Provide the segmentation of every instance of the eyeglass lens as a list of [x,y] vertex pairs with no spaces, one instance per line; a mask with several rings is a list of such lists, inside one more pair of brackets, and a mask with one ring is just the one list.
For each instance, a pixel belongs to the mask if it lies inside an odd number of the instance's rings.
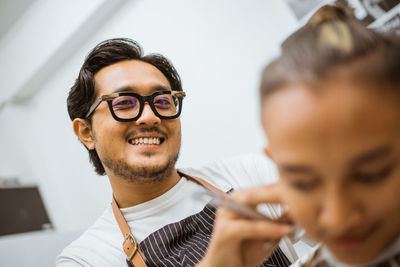
[[[140,103],[139,99],[133,96],[121,96],[116,98],[112,102],[112,107],[114,112],[116,116],[122,119],[128,119],[135,118],[138,114],[140,110]],[[152,99],[152,103],[150,103],[155,109],[159,115],[163,116],[168,117],[176,115],[179,110],[179,103],[178,98],[169,94],[162,94],[156,96]]]

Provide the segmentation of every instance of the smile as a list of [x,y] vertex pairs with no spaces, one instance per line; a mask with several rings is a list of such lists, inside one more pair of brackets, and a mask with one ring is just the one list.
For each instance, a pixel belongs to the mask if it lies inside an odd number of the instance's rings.
[[137,137],[139,138],[130,139],[128,142],[133,145],[157,145],[161,144],[164,140],[164,138],[156,137]]
[[348,249],[357,247],[364,243],[365,240],[367,239],[368,235],[364,235],[366,236],[354,237],[346,237],[338,238],[333,240],[334,244],[338,247],[346,248]]

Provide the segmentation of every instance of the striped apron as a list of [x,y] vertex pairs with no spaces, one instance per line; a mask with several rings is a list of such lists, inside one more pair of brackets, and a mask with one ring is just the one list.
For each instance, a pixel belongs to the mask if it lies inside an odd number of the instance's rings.
[[[112,208],[118,224],[124,237],[123,249],[127,256],[127,264],[131,267],[140,267],[144,266],[151,267],[191,267],[196,265],[202,258],[206,251],[211,235],[215,218],[215,208],[207,204],[203,210],[178,222],[172,223],[165,226],[152,233],[138,245],[113,196]],[[258,266],[267,266],[272,267],[277,266],[282,267],[289,266],[291,263],[279,247],[278,247],[271,256],[264,263]],[[223,192],[202,179],[185,174],[178,171],[179,175],[199,184],[213,191]]]
[[[176,266],[192,267],[201,260],[205,253],[211,236],[215,215],[215,208],[207,204],[204,209],[200,212],[184,219],[178,222],[167,225],[151,234],[140,243],[140,247],[146,259],[147,266],[152,267],[178,267]],[[289,266],[291,263],[279,247],[278,247],[267,261],[258,266]],[[129,267],[134,265],[130,262],[128,262]]]

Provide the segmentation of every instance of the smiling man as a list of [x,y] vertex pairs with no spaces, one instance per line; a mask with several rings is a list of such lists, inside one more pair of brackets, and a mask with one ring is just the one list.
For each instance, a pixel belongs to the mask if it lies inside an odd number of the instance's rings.
[[[204,191],[204,187],[217,191],[226,192],[234,188],[272,182],[276,176],[266,158],[259,156],[239,157],[211,164],[199,169],[186,169],[184,173],[175,168],[181,144],[181,124],[179,119],[185,94],[182,90],[180,78],[172,64],[163,56],[156,54],[144,56],[139,45],[130,39],[111,39],[101,43],[89,53],[69,94],[67,102],[69,115],[73,121],[74,132],[89,151],[90,159],[99,175],[108,175],[113,193],[112,203],[95,223],[82,236],[65,248],[57,260],[57,266],[169,266],[195,266],[204,254],[211,235],[216,209],[206,204],[209,199],[195,200],[192,195]],[[265,263],[277,266],[288,266],[296,257],[288,242],[282,244]],[[271,206],[267,209],[273,215],[279,212]],[[275,236],[283,236],[286,232],[275,232]],[[191,177],[187,174],[199,176],[206,180]]]
[[[91,150],[95,149],[111,182],[115,198],[121,207],[129,207],[149,200],[163,193],[177,183],[180,178],[174,166],[179,154],[181,135],[180,120],[176,119],[179,115],[182,105],[182,100],[185,95],[180,88],[174,88],[178,90],[173,92],[167,78],[154,66],[144,61],[136,60],[124,60],[105,67],[97,72],[94,77],[97,98],[85,118],[91,118],[91,126],[86,119],[75,119],[73,123],[75,132],[85,146]],[[152,182],[152,190],[143,195],[142,185],[146,187]],[[131,120],[136,127],[132,127]],[[161,180],[164,183],[156,183]]]

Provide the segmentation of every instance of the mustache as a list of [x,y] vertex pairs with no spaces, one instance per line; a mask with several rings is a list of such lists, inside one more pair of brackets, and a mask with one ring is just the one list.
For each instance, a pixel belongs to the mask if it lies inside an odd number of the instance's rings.
[[157,127],[156,126],[152,126],[152,127],[141,128],[133,130],[133,131],[128,133],[128,138],[141,134],[148,133],[156,133],[164,137],[167,137],[167,133],[163,131]]

